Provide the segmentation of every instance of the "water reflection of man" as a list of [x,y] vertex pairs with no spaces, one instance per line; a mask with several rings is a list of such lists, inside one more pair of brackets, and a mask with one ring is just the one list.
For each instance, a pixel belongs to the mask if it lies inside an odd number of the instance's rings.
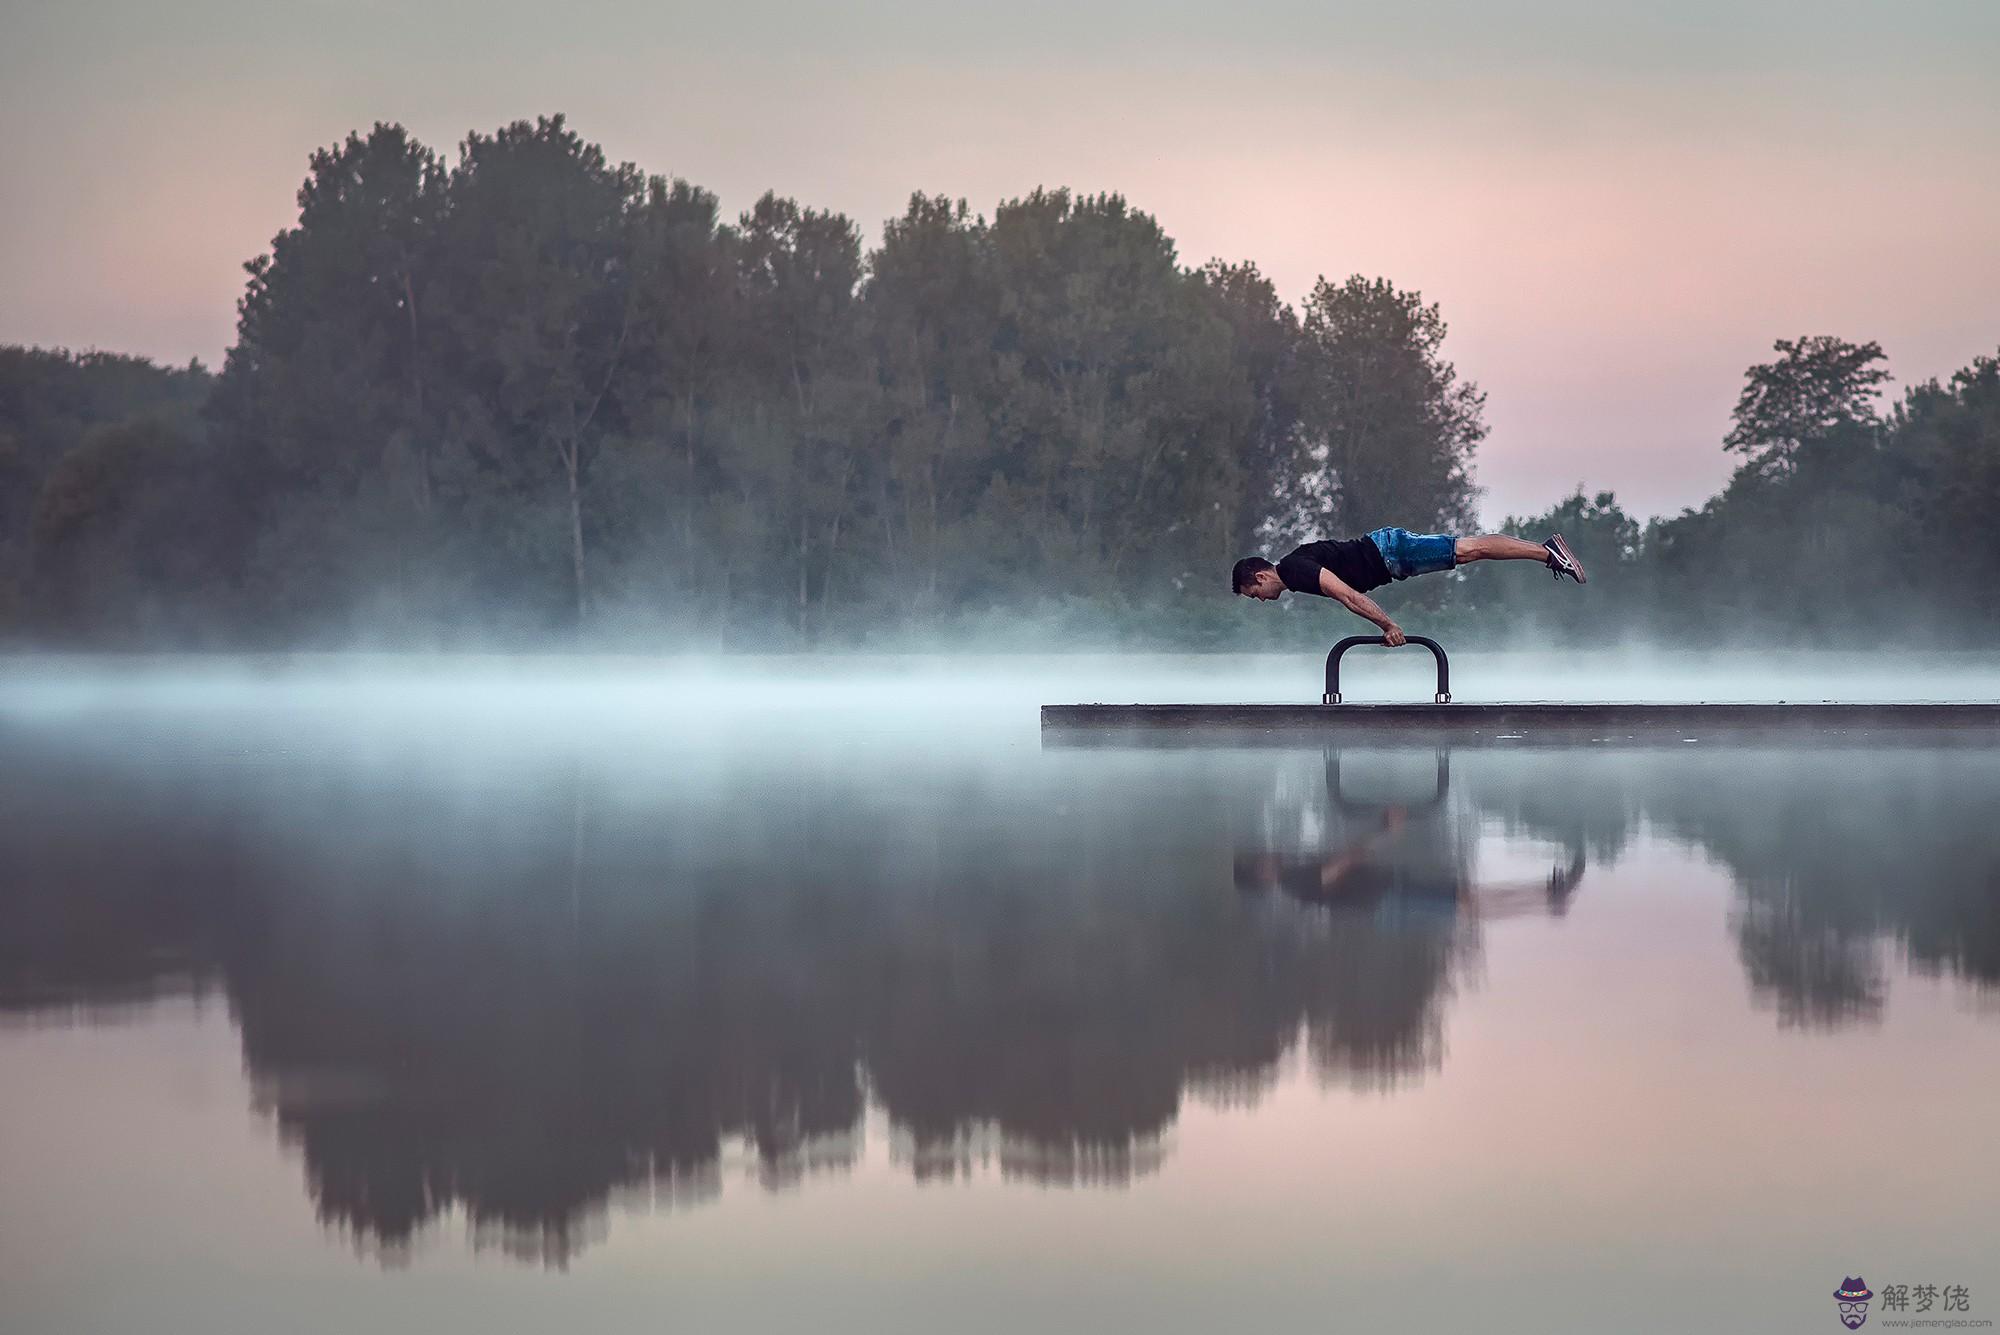
[[1383,812],[1379,828],[1324,854],[1284,857],[1266,850],[1239,855],[1234,862],[1237,888],[1249,894],[1279,890],[1302,903],[1346,909],[1398,908],[1472,914],[1487,919],[1535,914],[1559,916],[1566,912],[1585,869],[1584,853],[1574,849],[1567,864],[1556,868],[1543,878],[1475,884],[1457,864],[1422,856],[1411,857],[1406,836],[1411,824],[1403,808],[1393,807]]

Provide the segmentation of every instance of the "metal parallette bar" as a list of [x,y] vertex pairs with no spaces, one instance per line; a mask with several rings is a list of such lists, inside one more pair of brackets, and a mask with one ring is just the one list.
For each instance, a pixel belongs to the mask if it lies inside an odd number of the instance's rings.
[[[1321,704],[1332,705],[1343,703],[1339,687],[1339,666],[1341,658],[1348,649],[1360,645],[1387,645],[1386,636],[1353,636],[1342,639],[1331,649],[1326,660],[1325,686]],[[1433,702],[1440,704],[1451,703],[1448,660],[1441,644],[1426,636],[1410,635],[1405,642],[1426,647],[1434,657],[1437,670],[1437,684]]]

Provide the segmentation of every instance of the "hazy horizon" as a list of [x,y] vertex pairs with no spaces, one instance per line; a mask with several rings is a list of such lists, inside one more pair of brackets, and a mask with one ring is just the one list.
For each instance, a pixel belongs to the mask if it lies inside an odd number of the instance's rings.
[[1444,352],[1486,391],[1491,435],[1475,457],[1484,519],[1541,510],[1577,483],[1614,490],[1635,514],[1671,513],[1713,494],[1734,462],[1718,448],[1746,365],[1766,359],[1773,339],[1821,332],[1883,343],[1899,387],[1951,371],[2000,346],[2000,11],[1972,4],[1680,6],[1670,18],[1632,8],[1541,2],[1500,17],[1472,4],[1430,4],[1380,14],[1338,5],[1013,7],[1007,15],[906,4],[641,8],[604,0],[548,15],[519,6],[310,6],[277,11],[221,0],[166,11],[105,1],[16,6],[0,64],[0,104],[24,130],[0,148],[0,208],[11,242],[0,254],[0,340],[217,362],[231,341],[242,266],[290,222],[309,152],[379,120],[397,121],[447,155],[468,130],[558,111],[613,156],[714,189],[730,217],[768,189],[851,215],[871,242],[914,190],[965,197],[977,212],[1042,185],[1117,192],[1159,218],[1186,262],[1253,259],[1295,303],[1318,275],[1380,274],[1441,304],[1452,331]]

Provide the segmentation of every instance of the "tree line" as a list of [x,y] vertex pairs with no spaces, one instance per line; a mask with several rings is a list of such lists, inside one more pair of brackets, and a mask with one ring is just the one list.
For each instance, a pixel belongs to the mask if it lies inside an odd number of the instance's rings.
[[[1236,556],[1390,523],[1452,530],[1472,523],[1484,395],[1446,360],[1440,309],[1383,278],[1322,279],[1295,309],[1251,263],[1184,266],[1159,223],[1118,196],[1039,190],[978,216],[963,201],[917,194],[870,249],[852,220],[769,193],[731,222],[707,190],[617,163],[555,117],[467,135],[451,162],[391,124],[313,154],[295,223],[249,264],[235,341],[219,374],[106,354],[0,348],[0,626],[14,642],[182,647],[615,643],[709,649],[922,642],[1003,646],[1096,639],[1190,647],[1318,642],[1330,625],[1308,607],[1260,617],[1228,596],[1226,573]],[[1691,635],[1842,636],[1955,608],[1961,625],[1990,626],[2000,565],[2000,372],[1989,358],[1880,412],[1880,347],[1810,337],[1751,371],[1727,442],[1744,460],[1727,490],[1699,511],[1641,526],[1608,495],[1579,494],[1513,528],[1561,527],[1610,597],[1562,600],[1479,569],[1390,592],[1421,623],[1476,635],[1523,627],[1584,640],[1656,627]]]
[[1531,582],[1505,581],[1478,567],[1465,573],[1469,594],[1450,612],[1476,626],[1536,627],[1567,641],[1649,638],[1669,643],[1991,645],[2000,618],[2000,357],[1979,357],[1946,380],[1917,383],[1884,409],[1885,357],[1880,345],[1817,336],[1776,341],[1773,361],[1749,367],[1723,446],[1742,460],[1724,489],[1701,507],[1642,524],[1624,512],[1610,493],[1574,494],[1542,515],[1507,523],[1523,536],[1560,529],[1615,598],[1585,601],[1535,598]]

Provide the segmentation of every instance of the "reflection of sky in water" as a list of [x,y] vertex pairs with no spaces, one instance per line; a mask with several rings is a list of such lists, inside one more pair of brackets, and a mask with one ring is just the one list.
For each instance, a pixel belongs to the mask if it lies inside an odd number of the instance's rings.
[[[944,695],[821,686],[787,728],[631,706],[645,689],[637,672],[591,707],[579,683],[549,701],[526,689],[356,713],[281,678],[258,708],[85,699],[1,702],[0,889],[0,1305],[26,1328],[339,1329],[388,1325],[757,1328],[1305,1325],[1677,1329],[1690,1284],[1732,1322],[1774,1329],[1821,1319],[1829,1282],[1862,1266],[1990,1287],[2000,964],[2000,758],[1977,748],[1382,751],[1048,751],[992,697],[952,729]],[[1247,885],[1245,868],[1277,862],[1292,879]],[[1539,1295],[1496,1315],[1493,1285]]]

